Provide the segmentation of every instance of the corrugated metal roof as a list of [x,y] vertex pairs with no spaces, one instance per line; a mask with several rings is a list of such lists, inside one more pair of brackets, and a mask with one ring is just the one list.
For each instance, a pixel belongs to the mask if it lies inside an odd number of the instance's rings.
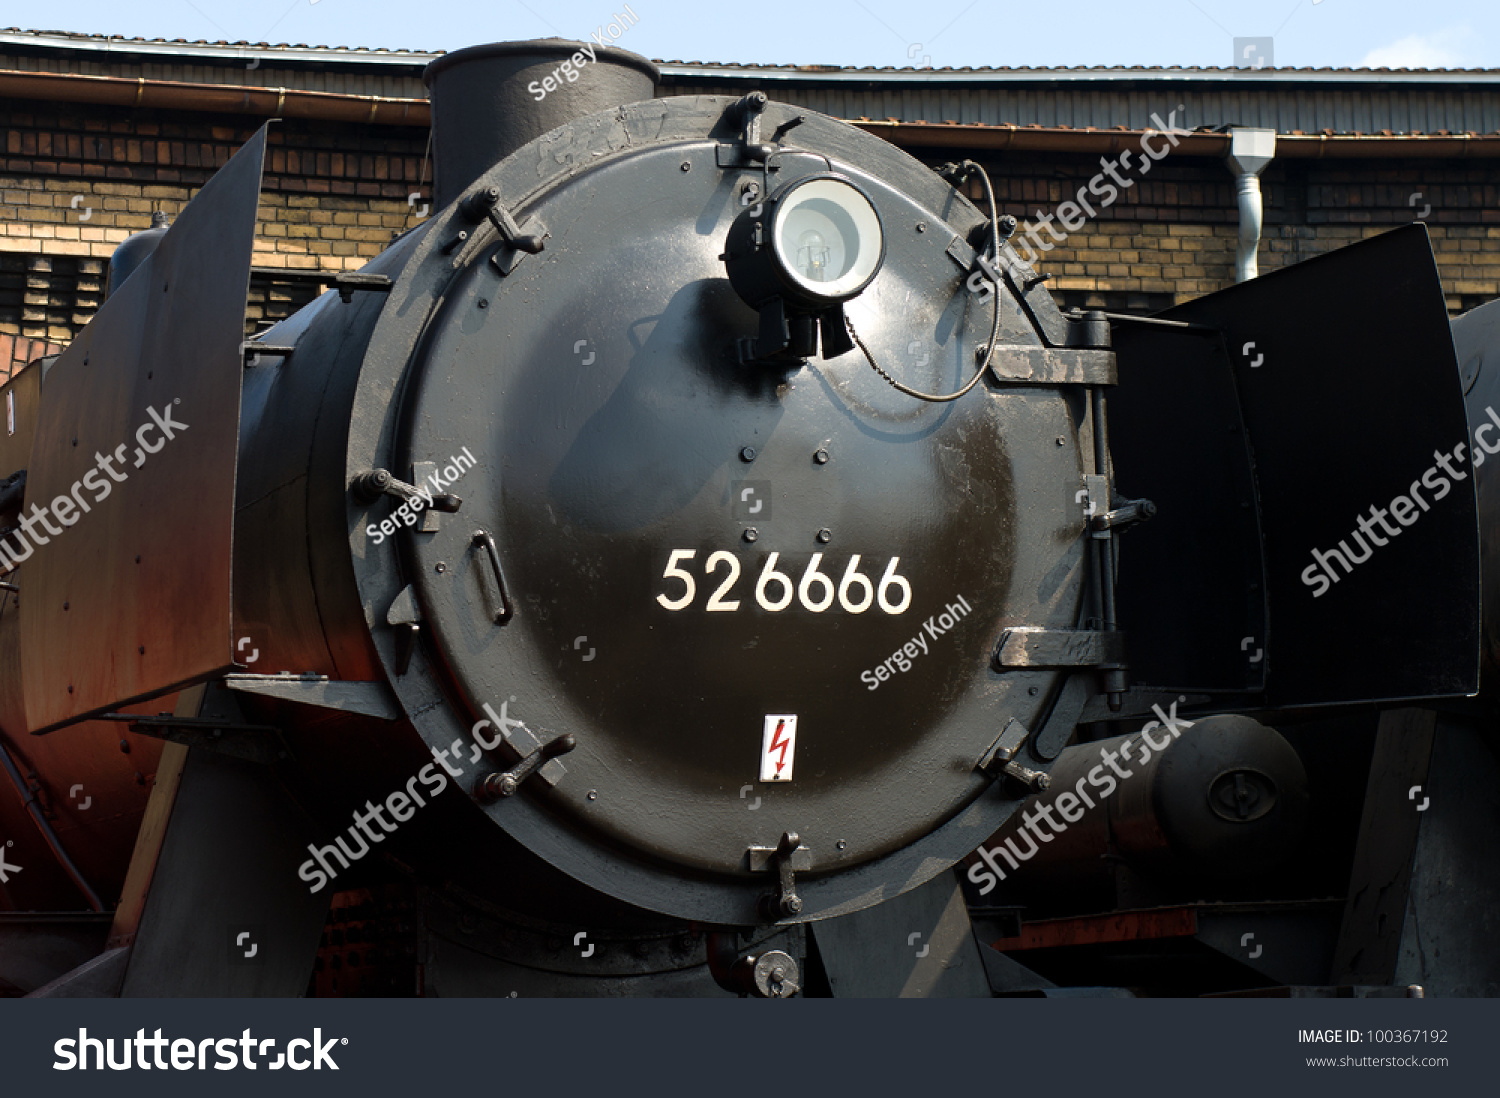
[[0,29],[0,45],[40,47],[52,49],[115,52],[137,55],[190,56],[224,61],[247,60],[273,53],[280,62],[309,62],[323,65],[346,62],[362,65],[400,65],[422,67],[444,51],[396,51],[376,48],[234,42],[91,35],[65,31],[35,31],[16,28]]
[[[664,95],[686,92],[737,96],[761,86],[781,100],[840,118],[983,126],[1036,126],[1050,129],[1141,130],[1165,123],[1187,129],[1238,125],[1270,128],[1284,134],[1489,134],[1500,132],[1500,70],[1243,69],[1176,67],[1115,67],[915,69],[674,62],[661,62]],[[426,97],[419,72],[440,53],[300,45],[148,39],[11,29],[0,31],[0,68],[217,84],[230,84],[416,99]]]
[[[1368,83],[1389,81],[1439,83],[1500,82],[1500,68],[1412,69],[1325,67],[1266,68],[1171,66],[1088,66],[878,67],[682,61],[656,61],[666,75],[703,78],[756,78],[804,81],[894,79],[906,82],[1038,82],[1114,80],[1183,81],[1219,80],[1255,83],[1308,82]],[[277,61],[371,65],[423,66],[446,51],[394,50],[379,48],[105,36],[59,31],[39,31],[9,28],[0,31],[0,45],[21,45],[62,49],[117,52],[140,55],[189,56],[220,60],[245,60],[272,53]]]

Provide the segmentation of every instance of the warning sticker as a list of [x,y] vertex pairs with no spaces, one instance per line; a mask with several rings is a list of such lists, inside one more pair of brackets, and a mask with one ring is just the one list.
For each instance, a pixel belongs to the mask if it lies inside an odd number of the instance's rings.
[[765,719],[759,777],[761,781],[788,781],[792,780],[796,740],[797,715],[767,715]]

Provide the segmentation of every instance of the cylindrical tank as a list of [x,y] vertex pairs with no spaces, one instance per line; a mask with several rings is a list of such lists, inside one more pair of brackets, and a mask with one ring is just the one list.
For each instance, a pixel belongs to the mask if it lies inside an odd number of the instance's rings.
[[106,299],[153,253],[168,230],[166,214],[159,210],[153,212],[150,228],[131,235],[116,247],[109,260],[104,293]]
[[560,38],[473,46],[449,53],[431,63],[423,73],[433,101],[434,196],[438,209],[447,205],[492,166],[525,144],[575,118],[653,97],[661,73],[648,59],[622,49]]
[[1277,731],[1243,715],[1220,715],[1178,723],[1177,735],[1153,721],[1136,734],[1071,746],[1056,759],[1048,791],[1032,800],[970,858],[972,882],[983,887],[985,872],[1089,877],[1108,872],[1115,858],[1147,872],[1180,874],[1196,878],[1247,877],[1266,872],[1283,859],[1304,828],[1309,796],[1305,769],[1295,750]]

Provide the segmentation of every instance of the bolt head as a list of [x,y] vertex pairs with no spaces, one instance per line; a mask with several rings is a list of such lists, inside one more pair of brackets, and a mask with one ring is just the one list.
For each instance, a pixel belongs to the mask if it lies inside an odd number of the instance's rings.
[[748,463],[753,461],[756,456],[756,450],[751,447],[747,446],[742,448],[739,455],[742,461]]
[[752,543],[756,541],[758,537],[758,533],[756,529],[752,527],[746,529],[743,533],[743,538],[745,542]]
[[816,539],[819,543],[826,544],[830,541],[832,536],[831,531],[827,528],[822,528],[817,532]]
[[827,449],[819,448],[813,456],[815,463],[820,464],[825,464],[831,459]]

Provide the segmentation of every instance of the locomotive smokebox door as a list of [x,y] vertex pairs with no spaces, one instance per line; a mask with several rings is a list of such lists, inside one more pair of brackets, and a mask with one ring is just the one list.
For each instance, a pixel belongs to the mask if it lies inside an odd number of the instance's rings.
[[[525,722],[524,735],[481,765],[512,768],[535,745],[572,735],[577,746],[483,806],[494,825],[588,885],[651,911],[727,924],[755,922],[770,891],[785,918],[815,918],[870,905],[925,882],[972,849],[1025,795],[976,768],[1009,722],[1038,727],[1059,675],[1054,667],[994,669],[990,658],[1005,627],[1074,628],[1085,570],[1078,405],[1061,387],[988,382],[953,403],[929,403],[893,389],[848,342],[839,309],[886,371],[925,392],[949,392],[974,376],[998,303],[964,286],[985,218],[939,176],[886,143],[818,114],[763,101],[749,122],[743,101],[707,97],[649,101],[575,120],[505,158],[435,220],[391,294],[366,358],[355,422],[382,426],[350,436],[350,481],[374,468],[436,471],[418,488],[461,496],[462,512],[406,528],[376,549],[356,502],[349,515],[363,599],[382,623],[409,583],[418,639],[402,662],[391,628],[372,634],[409,715],[431,747],[446,748],[477,720]],[[788,270],[726,270],[761,196]],[[804,351],[773,339],[774,369],[740,349],[763,334],[768,300],[791,325],[818,323]],[[1043,345],[1015,301],[1002,295],[1003,341],[1018,351]]]
[[1477,691],[1480,635],[1479,538],[1468,420],[1440,279],[1424,225],[1396,230],[1172,309],[1159,317],[1176,327],[1123,322],[1115,330],[1121,385],[1109,398],[1113,458],[1121,483],[1148,485],[1160,516],[1126,538],[1119,565],[1121,618],[1130,623],[1133,668],[1144,684],[1219,692],[1260,692],[1277,707],[1462,695]]

